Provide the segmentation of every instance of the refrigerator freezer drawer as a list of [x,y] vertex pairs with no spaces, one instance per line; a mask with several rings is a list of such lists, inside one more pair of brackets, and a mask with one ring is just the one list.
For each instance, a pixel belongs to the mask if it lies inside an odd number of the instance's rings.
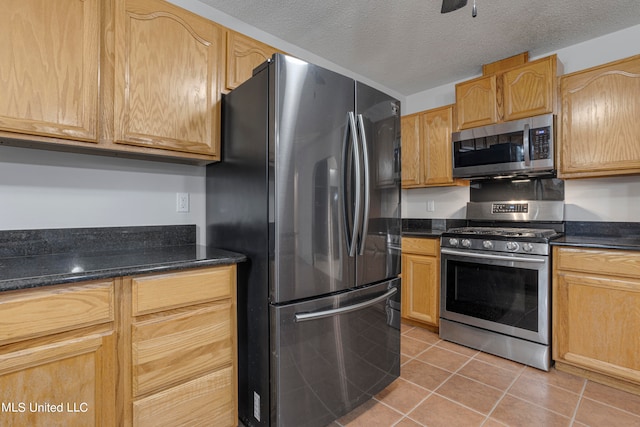
[[333,296],[325,297],[289,305],[271,307],[272,330],[278,331],[272,338],[272,401],[276,410],[272,415],[272,424],[279,426],[324,426],[355,408],[383,389],[400,375],[400,278],[389,281]]

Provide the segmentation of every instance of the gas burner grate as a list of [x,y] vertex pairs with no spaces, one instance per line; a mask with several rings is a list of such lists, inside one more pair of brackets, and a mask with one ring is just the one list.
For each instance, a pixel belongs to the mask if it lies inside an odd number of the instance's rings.
[[512,228],[500,227],[462,227],[458,228],[453,228],[446,231],[450,234],[480,235],[485,236],[495,236],[519,238],[549,238],[556,235],[558,231],[551,229]]

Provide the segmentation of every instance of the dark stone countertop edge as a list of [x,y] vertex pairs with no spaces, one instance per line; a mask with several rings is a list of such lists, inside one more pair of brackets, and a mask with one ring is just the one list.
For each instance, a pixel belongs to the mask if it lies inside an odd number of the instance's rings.
[[434,238],[438,238],[447,230],[423,230],[419,231],[415,230],[409,231],[402,231],[402,237],[413,237]]
[[219,249],[219,254],[203,259],[196,259],[162,262],[148,264],[100,269],[78,273],[67,273],[5,279],[0,281],[0,292],[33,288],[62,284],[67,284],[126,276],[168,272],[204,267],[236,264],[247,260],[246,255]]
[[601,249],[627,250],[636,251],[640,251],[640,237],[636,238],[625,238],[605,236],[575,236],[565,235],[565,236],[555,239],[549,243],[553,246],[562,246],[581,247]]

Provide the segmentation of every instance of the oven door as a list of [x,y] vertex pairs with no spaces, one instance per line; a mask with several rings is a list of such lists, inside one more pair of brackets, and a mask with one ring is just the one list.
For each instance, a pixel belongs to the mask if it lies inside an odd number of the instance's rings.
[[441,306],[440,317],[446,319],[543,344],[550,344],[549,290],[549,257],[545,256],[502,253],[491,253],[476,251],[464,251],[446,248],[441,248]]

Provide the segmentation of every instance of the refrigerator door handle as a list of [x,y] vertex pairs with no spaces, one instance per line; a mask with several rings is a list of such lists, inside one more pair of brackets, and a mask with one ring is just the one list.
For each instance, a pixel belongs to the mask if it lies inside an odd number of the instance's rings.
[[344,307],[317,312],[307,313],[295,313],[295,321],[300,322],[313,320],[330,317],[363,309],[375,304],[392,296],[396,293],[398,289],[394,287],[384,294],[366,301]]
[[364,255],[365,246],[368,230],[370,211],[370,194],[371,190],[370,169],[368,151],[368,145],[364,125],[364,120],[362,114],[358,114],[358,122],[362,147],[364,171],[364,183],[365,187],[364,192],[364,211],[362,229],[361,234],[359,255]]
[[[349,256],[352,257],[356,256],[357,246],[358,232],[361,226],[360,222],[362,217],[361,192],[362,178],[360,164],[360,148],[358,144],[356,122],[354,112],[350,111],[348,114],[349,122],[349,126],[351,130],[351,142],[354,155],[351,158],[354,166],[355,186],[355,205],[353,225],[351,236],[351,240],[348,244]],[[347,200],[347,203],[352,203],[354,200]]]

